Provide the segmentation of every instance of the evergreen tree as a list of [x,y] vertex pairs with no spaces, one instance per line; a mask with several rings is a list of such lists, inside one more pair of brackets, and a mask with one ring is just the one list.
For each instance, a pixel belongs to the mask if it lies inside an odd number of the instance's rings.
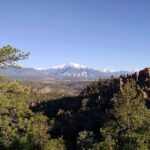
[[[104,127],[100,129],[102,136],[103,134],[104,142],[100,142],[103,147],[107,145],[111,145],[110,150],[112,149],[125,150],[138,150],[136,149],[144,150],[148,150],[150,147],[149,148],[150,130],[150,110],[148,110],[145,106],[144,99],[139,95],[137,90],[136,89],[136,85],[134,81],[130,80],[125,86],[120,94],[116,95],[112,100],[113,104],[113,108],[110,112],[110,120],[106,123]],[[112,139],[110,140],[109,140],[109,144],[107,139]]]
[[35,150],[33,149],[40,150],[65,150],[66,148],[64,142],[62,138],[54,139],[51,138],[48,132],[49,132],[49,122],[47,117],[39,113],[34,114],[36,113],[30,112],[32,111],[28,109],[27,105],[24,104],[24,102],[17,102],[16,104],[12,103],[12,100],[7,99],[7,97],[1,94],[0,95],[0,148],[2,148],[5,150]]
[[29,53],[21,52],[21,50],[19,50],[8,45],[6,46],[5,46],[1,48],[0,49],[0,68],[4,68],[9,66],[14,67],[18,66],[15,64],[16,61],[26,59],[29,55]]
[[[63,150],[67,149],[62,138],[54,139],[52,139],[49,133],[49,121],[47,117],[39,113],[34,113],[27,107],[29,107],[27,103],[29,97],[31,92],[30,88],[23,85],[18,82],[10,82],[4,79],[5,78],[0,78],[0,133],[0,149],[5,150]],[[24,59],[28,57],[29,53],[25,53],[10,46],[5,46],[7,47],[0,48],[0,68],[10,67],[14,67],[18,66],[13,62]]]
[[76,149],[81,150],[92,150],[94,141],[94,133],[91,131],[81,131],[79,134],[78,141],[77,139],[78,148]]

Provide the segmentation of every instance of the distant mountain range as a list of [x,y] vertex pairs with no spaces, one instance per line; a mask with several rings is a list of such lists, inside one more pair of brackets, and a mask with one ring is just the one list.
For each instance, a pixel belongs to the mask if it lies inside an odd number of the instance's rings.
[[86,67],[82,65],[73,63],[68,64],[56,66],[48,69],[37,68],[39,69],[30,68],[26,68],[16,69],[12,68],[4,69],[0,69],[0,74],[3,75],[8,76],[12,78],[19,79],[46,79],[50,78],[57,79],[55,78],[70,79],[91,79],[106,78],[110,78],[112,75],[116,77],[130,73],[132,72],[127,71],[116,71],[102,70],[98,70]]

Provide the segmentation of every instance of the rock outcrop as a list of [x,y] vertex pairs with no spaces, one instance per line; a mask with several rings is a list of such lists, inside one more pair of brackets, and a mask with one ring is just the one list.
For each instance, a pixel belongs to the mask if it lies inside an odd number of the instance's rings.
[[87,86],[87,88],[86,88],[81,92],[80,96],[84,97],[88,97],[90,95],[97,95],[103,99],[105,99],[112,98],[114,94],[121,92],[122,92],[124,85],[130,80],[134,80],[136,83],[137,89],[143,96],[145,100],[150,100],[150,68],[146,68],[144,69],[139,71],[132,74],[123,75],[118,78],[111,79],[101,80],[96,84],[90,85],[92,86]]
[[135,74],[124,76],[123,78],[121,75],[119,79],[120,83],[119,81],[120,87],[121,92],[123,87],[129,79],[132,79],[136,81],[137,87],[137,88],[141,93],[146,100],[149,100],[150,98],[150,68],[146,68],[138,72],[133,73]]

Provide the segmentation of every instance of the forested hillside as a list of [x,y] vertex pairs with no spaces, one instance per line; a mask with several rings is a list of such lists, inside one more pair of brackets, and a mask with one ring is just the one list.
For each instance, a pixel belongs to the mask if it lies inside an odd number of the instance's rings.
[[[35,112],[42,112],[49,118],[54,118],[57,123],[55,127],[50,133],[55,137],[63,136],[66,142],[68,149],[96,150],[103,149],[115,149],[149,149],[149,122],[150,124],[149,116],[150,111],[147,107],[149,104],[149,100],[145,98],[143,93],[139,87],[140,81],[135,81],[134,77],[123,77],[112,79],[102,80],[95,82],[91,85],[84,89],[78,97],[72,97],[64,98],[53,101],[44,102],[31,109]],[[147,82],[146,77],[143,81]],[[147,73],[145,68],[145,70],[141,71]]]
[[[50,150],[65,149],[65,145],[63,140],[61,137],[56,139],[52,138],[51,137],[49,133],[51,127],[52,129],[53,125],[53,119],[52,121],[45,116],[40,113],[33,113],[29,108],[29,104],[31,101],[31,89],[28,87],[23,85],[18,82],[16,82],[10,81],[1,76],[0,81],[0,149],[9,150],[35,150],[33,149],[42,150],[40,149],[46,150]],[[9,46],[7,46],[0,49],[0,66],[3,68],[10,66],[16,67],[18,66],[12,62],[14,62],[18,60],[26,58],[28,55],[28,53],[21,53],[20,51]]]
[[[0,77],[0,149],[5,150],[150,150],[150,118],[149,101],[150,93],[149,95],[150,83],[150,69],[147,68],[132,75],[122,76],[118,78],[105,79],[94,82],[90,84],[77,95],[69,95],[50,97],[46,93],[38,94],[33,90],[33,86],[17,81],[10,80],[4,77]],[[9,46],[0,49],[0,66],[3,68],[10,66],[16,67],[15,61],[27,58],[28,53],[23,53],[20,51]]]

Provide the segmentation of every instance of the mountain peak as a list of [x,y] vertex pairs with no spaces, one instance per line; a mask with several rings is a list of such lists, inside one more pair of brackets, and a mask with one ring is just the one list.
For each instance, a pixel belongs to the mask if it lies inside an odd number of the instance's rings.
[[63,69],[69,67],[75,68],[78,69],[83,69],[88,68],[86,66],[79,64],[73,63],[69,63],[71,64],[65,64],[52,67],[54,69]]

